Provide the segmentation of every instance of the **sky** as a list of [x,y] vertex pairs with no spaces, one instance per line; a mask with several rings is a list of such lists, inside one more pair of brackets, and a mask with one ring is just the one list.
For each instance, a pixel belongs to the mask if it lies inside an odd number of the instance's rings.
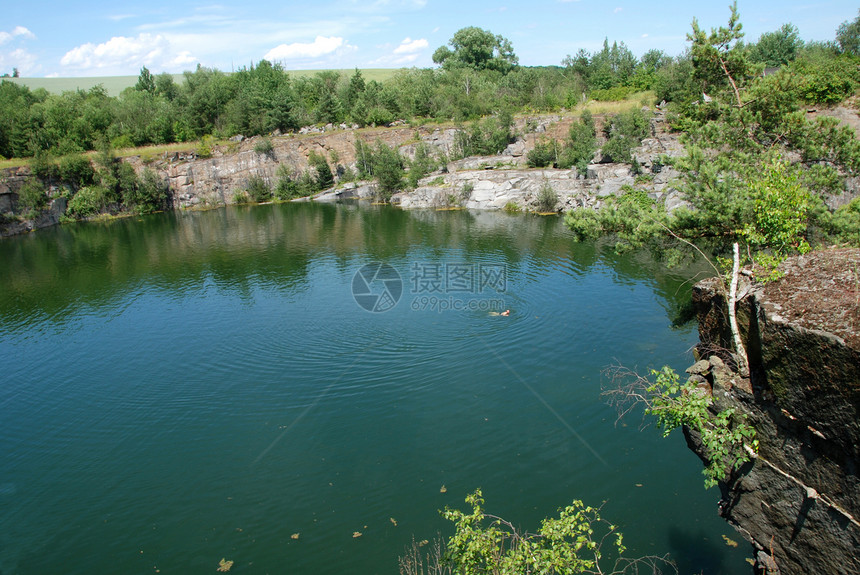
[[[143,65],[154,73],[193,70],[198,64],[228,72],[266,59],[283,65],[287,70],[320,69],[430,67],[434,50],[448,42],[456,31],[467,26],[480,27],[510,39],[522,65],[560,65],[565,56],[584,49],[591,53],[600,49],[605,39],[624,43],[638,56],[653,48],[678,56],[687,46],[686,35],[694,18],[706,29],[727,24],[730,1],[536,0],[455,1],[451,0],[252,0],[230,3],[188,0],[148,0],[144,2],[33,0],[18,2],[7,1],[0,24],[0,75],[17,69],[22,77],[77,77],[137,75]],[[738,0],[738,7],[748,43],[788,22],[796,25],[803,40],[833,41],[838,24],[858,17],[857,0]]]

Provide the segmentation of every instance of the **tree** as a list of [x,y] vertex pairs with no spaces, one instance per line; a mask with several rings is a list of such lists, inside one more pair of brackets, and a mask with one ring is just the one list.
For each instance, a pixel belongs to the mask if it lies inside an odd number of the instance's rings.
[[404,169],[403,168],[403,160],[398,151],[388,146],[380,140],[377,143],[376,148],[373,153],[373,175],[378,182],[379,194],[382,199],[386,200],[390,199],[391,195],[400,189],[403,184]]
[[514,52],[510,41],[500,35],[494,35],[490,31],[475,27],[468,27],[458,30],[449,42],[450,47],[444,46],[437,49],[433,55],[433,61],[446,69],[465,67],[481,71],[486,70],[493,70],[506,74],[518,65],[518,58]]
[[695,18],[692,23],[693,32],[687,35],[687,39],[692,42],[691,53],[694,69],[694,77],[703,82],[705,90],[710,86],[721,87],[729,82],[735,96],[737,107],[742,106],[739,82],[747,76],[749,69],[749,63],[745,56],[741,41],[744,35],[737,10],[736,0],[730,8],[731,12],[727,28],[721,27],[714,29],[708,34],[700,28]]
[[789,23],[782,26],[779,30],[762,34],[758,42],[750,47],[750,57],[752,61],[762,63],[768,67],[779,67],[794,61],[803,46],[803,42],[800,38],[798,30],[794,25]]
[[837,30],[836,39],[839,49],[843,53],[856,56],[860,56],[860,10],[858,10],[858,16],[852,22],[846,21],[841,24]]
[[155,93],[155,81],[149,70],[144,65],[140,71],[138,80],[135,86],[135,90],[139,91],[143,91],[151,93]]
[[328,189],[334,186],[334,181],[333,174],[325,157],[322,155],[312,151],[308,158],[308,163],[310,167],[314,168],[316,175],[315,181],[317,190],[323,190]]

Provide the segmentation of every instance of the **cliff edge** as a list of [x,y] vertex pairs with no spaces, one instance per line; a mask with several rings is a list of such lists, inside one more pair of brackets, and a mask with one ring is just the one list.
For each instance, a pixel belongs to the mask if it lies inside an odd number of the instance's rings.
[[[755,427],[759,444],[758,456],[721,482],[720,514],[756,548],[756,572],[771,574],[831,573],[860,574],[860,385],[860,249],[831,249],[791,258],[782,264],[783,278],[763,286],[748,283],[736,311],[749,358],[749,374],[732,370],[731,339],[725,297],[716,278],[695,285],[693,298],[699,321],[700,343],[696,349],[700,361],[688,371],[711,389],[714,413],[729,407],[747,415],[747,422]],[[705,460],[700,437],[685,429],[689,447]]]

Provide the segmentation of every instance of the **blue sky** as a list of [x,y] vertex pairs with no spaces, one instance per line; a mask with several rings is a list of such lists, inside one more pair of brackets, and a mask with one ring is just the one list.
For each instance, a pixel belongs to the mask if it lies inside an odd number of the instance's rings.
[[[15,66],[25,77],[70,77],[136,75],[144,64],[154,73],[191,71],[198,64],[227,71],[265,59],[282,63],[287,69],[431,67],[432,53],[462,27],[477,26],[509,38],[523,65],[553,65],[582,48],[592,52],[600,48],[604,38],[625,43],[637,56],[654,47],[675,56],[683,51],[693,17],[706,29],[727,23],[729,2],[596,0],[467,1],[437,0],[318,0],[314,2],[247,0],[241,4],[183,0],[132,2],[30,0],[6,3],[0,30],[0,73],[10,73]],[[739,0],[738,5],[748,42],[790,21],[799,28],[803,40],[832,40],[839,23],[857,18],[858,4],[847,0]]]

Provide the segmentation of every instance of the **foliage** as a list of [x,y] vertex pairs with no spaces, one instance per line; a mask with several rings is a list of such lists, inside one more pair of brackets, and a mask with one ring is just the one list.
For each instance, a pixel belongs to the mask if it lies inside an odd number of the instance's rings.
[[742,43],[743,34],[735,1],[730,7],[731,13],[727,27],[720,27],[707,33],[700,28],[695,18],[692,23],[693,32],[686,37],[691,43],[691,52],[694,68],[694,78],[702,82],[704,90],[708,92],[730,86],[735,96],[737,105],[741,105],[739,92],[741,83],[750,75],[751,67]]
[[[427,573],[454,573],[462,575],[512,575],[524,573],[565,574],[588,573],[600,574],[638,573],[640,568],[650,573],[660,573],[659,565],[666,566],[675,571],[674,565],[664,558],[626,558],[623,537],[618,528],[601,517],[599,508],[590,507],[578,500],[558,510],[558,516],[545,518],[536,533],[519,530],[510,521],[485,513],[482,489],[478,489],[464,499],[471,509],[467,511],[447,508],[442,512],[443,517],[454,523],[455,533],[441,546],[434,547],[435,553],[427,556]],[[425,574],[423,562],[414,544],[412,552],[400,558],[400,573],[407,575]]]
[[164,209],[168,202],[168,187],[165,181],[160,180],[156,172],[149,168],[145,168],[139,180],[125,190],[123,201],[127,209],[139,214],[152,213]]
[[608,140],[601,149],[603,155],[613,162],[626,163],[632,163],[632,149],[640,145],[642,140],[649,134],[650,127],[648,120],[640,110],[631,110],[613,117],[605,126],[604,131]]
[[482,120],[473,122],[469,129],[461,129],[456,133],[455,142],[455,156],[462,158],[473,156],[483,156],[499,154],[511,143],[515,140],[513,130],[513,118],[509,111],[502,111],[497,115]]
[[589,111],[585,109],[580,118],[580,122],[572,124],[569,133],[569,138],[566,144],[562,159],[558,164],[560,168],[576,167],[577,171],[583,175],[587,175],[587,167],[593,158],[597,148],[596,131],[593,119]]
[[695,383],[689,380],[682,384],[677,373],[666,365],[660,371],[652,370],[651,374],[654,380],[645,390],[649,397],[647,413],[656,416],[658,426],[663,428],[664,438],[674,429],[684,426],[700,434],[709,461],[704,471],[706,488],[726,479],[729,473],[749,461],[750,457],[744,446],[747,441],[754,452],[758,447],[755,429],[745,422],[746,416],[738,414],[734,408],[728,408],[712,415],[709,408],[713,404],[710,396],[697,388]]
[[749,184],[750,198],[753,203],[753,214],[752,221],[746,224],[741,235],[754,247],[767,247],[780,259],[796,251],[804,253],[810,249],[805,237],[808,226],[808,214],[812,205],[812,200],[809,193],[800,183],[796,174],[789,165],[777,157],[774,161],[768,164],[762,175],[752,179]]
[[254,144],[254,150],[255,152],[261,155],[268,156],[272,155],[274,151],[274,147],[272,142],[269,137],[264,137]]
[[212,146],[214,143],[214,138],[208,135],[203,137],[196,151],[196,155],[200,158],[210,158],[212,155]]
[[392,194],[399,190],[402,185],[404,172],[402,158],[397,150],[391,148],[379,140],[373,154],[373,175],[378,184],[378,194],[382,200],[389,200]]
[[97,185],[84,187],[78,190],[69,202],[67,210],[72,216],[80,218],[92,216],[100,213],[107,209],[109,202],[109,192],[104,187]]
[[841,24],[837,30],[836,37],[836,42],[841,52],[845,54],[856,56],[860,56],[860,10],[858,10],[858,16],[851,22],[846,21]]
[[46,205],[48,200],[45,187],[39,180],[33,179],[29,179],[18,192],[17,209],[18,214],[31,214],[40,210]]
[[94,183],[95,172],[89,159],[80,154],[70,154],[60,159],[58,166],[58,175],[61,180],[71,185],[76,189]]
[[278,200],[285,201],[293,199],[300,196],[298,182],[294,179],[290,169],[287,165],[281,164],[278,168],[277,172],[278,180],[274,191],[274,195]]
[[860,247],[860,198],[856,198],[847,204],[838,208],[824,224],[826,230],[832,239],[839,242],[843,242],[855,246]]
[[556,207],[558,203],[558,195],[548,181],[544,181],[537,195],[537,208],[539,212],[547,213],[556,211]]
[[558,164],[559,155],[561,151],[561,147],[556,139],[546,139],[536,142],[534,147],[527,154],[527,166],[533,168],[540,168]]
[[457,31],[449,42],[449,46],[443,46],[437,49],[433,55],[434,63],[440,64],[447,69],[462,67],[470,68],[478,71],[489,70],[505,73],[509,72],[519,63],[509,40],[499,35],[494,35],[490,31],[475,27],[467,27]]
[[409,171],[406,175],[407,181],[407,185],[412,188],[417,187],[419,181],[435,169],[436,163],[433,158],[429,146],[423,142],[416,145],[414,156],[412,160],[408,162]]
[[270,185],[263,178],[258,175],[252,175],[249,179],[245,189],[251,201],[258,203],[270,200],[272,196],[272,190]]
[[334,187],[334,177],[328,162],[324,156],[312,151],[308,157],[308,163],[315,173],[316,190],[321,191]]
[[752,61],[760,63],[767,67],[777,67],[785,65],[795,60],[803,46],[803,42],[800,38],[798,28],[791,24],[784,24],[779,30],[762,34],[757,42],[749,47],[749,56]]

